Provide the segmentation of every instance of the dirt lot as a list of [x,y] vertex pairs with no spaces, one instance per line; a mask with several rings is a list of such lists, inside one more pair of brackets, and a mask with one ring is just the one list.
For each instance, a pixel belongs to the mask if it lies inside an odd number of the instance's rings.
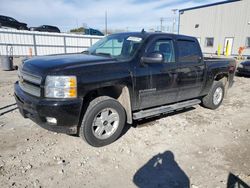
[[[233,174],[246,183],[250,185],[250,82],[250,78],[236,77],[234,86],[229,92],[228,96],[221,107],[217,110],[213,111],[197,106],[189,110],[137,123],[127,129],[124,135],[114,143],[108,146],[100,148],[93,148],[77,137],[54,133],[44,130],[28,119],[23,119],[16,108],[13,94],[13,83],[17,79],[16,71],[6,72],[0,71],[0,187],[127,187],[201,187],[227,187],[228,177],[231,172],[230,181],[234,181]],[[13,105],[8,107],[3,109],[6,105]]]

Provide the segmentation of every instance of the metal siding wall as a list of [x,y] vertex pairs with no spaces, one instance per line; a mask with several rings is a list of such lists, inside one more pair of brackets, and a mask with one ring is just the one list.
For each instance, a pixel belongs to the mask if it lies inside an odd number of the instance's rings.
[[88,36],[71,34],[55,33],[40,32],[32,31],[25,31],[0,29],[0,55],[6,55],[6,47],[9,46],[8,49],[13,46],[14,55],[21,56],[25,56],[29,55],[30,48],[32,51],[33,56],[37,51],[37,55],[44,55],[65,53],[74,53],[83,51],[87,49],[91,45],[92,41],[97,41],[104,37],[98,36],[94,36],[86,35]]
[[[246,38],[250,36],[250,25],[247,23],[250,22],[250,0],[244,0],[242,1],[236,2],[214,6],[186,11],[180,15],[180,34],[190,35],[201,38],[201,46],[204,53],[214,53],[217,51],[219,43],[222,47],[222,52],[224,48],[224,42],[226,37],[230,37],[234,38],[233,46],[232,50],[232,54],[238,54],[238,47],[246,45]],[[205,47],[205,37],[214,37],[214,47]],[[250,49],[246,49],[244,53],[246,55],[250,55]],[[195,24],[199,24],[199,28],[195,28]]]

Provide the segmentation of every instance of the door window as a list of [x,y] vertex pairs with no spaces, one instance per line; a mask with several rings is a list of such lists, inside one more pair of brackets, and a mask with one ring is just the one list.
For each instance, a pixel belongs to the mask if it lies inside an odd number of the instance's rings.
[[182,40],[178,40],[177,44],[179,53],[179,62],[193,62],[197,63],[199,62],[199,58],[201,53],[197,43],[194,41]]
[[148,50],[147,49],[147,53],[152,53],[154,52],[163,54],[164,60],[164,62],[168,63],[175,62],[175,55],[174,50],[173,41],[168,39],[162,39],[158,40],[154,42],[150,46]]
[[12,18],[8,18],[9,21],[12,22],[16,22],[16,20]]

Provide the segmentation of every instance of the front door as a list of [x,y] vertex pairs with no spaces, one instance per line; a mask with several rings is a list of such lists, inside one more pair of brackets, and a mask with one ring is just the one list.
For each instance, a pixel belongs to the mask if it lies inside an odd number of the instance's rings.
[[226,56],[230,56],[232,54],[233,40],[235,39],[231,38],[225,38],[224,47],[224,53]]
[[175,60],[174,44],[172,39],[166,38],[161,37],[154,40],[147,46],[145,51],[145,55],[151,53],[161,53],[164,58],[164,63],[144,63],[137,67],[136,74],[136,89],[138,96],[138,105],[140,109],[148,108],[165,104],[172,103],[176,101],[178,92],[178,88],[176,84],[177,76],[177,64]]
[[179,86],[178,101],[180,101],[195,98],[199,96],[202,90],[204,83],[205,77],[204,79],[205,73],[205,66],[201,56],[202,56],[198,41],[194,40],[186,40],[178,39],[177,41],[178,57],[178,88]]

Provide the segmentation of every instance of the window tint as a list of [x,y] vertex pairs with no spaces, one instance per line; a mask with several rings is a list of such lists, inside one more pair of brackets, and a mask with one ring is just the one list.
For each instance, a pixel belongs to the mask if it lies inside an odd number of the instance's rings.
[[248,48],[250,48],[250,37],[247,37],[246,46]]
[[9,17],[8,20],[12,22],[16,22],[16,20],[12,18]]
[[180,40],[179,39],[177,43],[179,54],[179,62],[199,62],[200,53],[201,53],[197,43],[195,43],[195,41]]
[[214,45],[214,38],[206,38],[205,42],[205,46],[208,47],[213,47]]
[[157,52],[163,54],[164,60],[166,62],[175,62],[175,56],[173,44],[172,40],[166,39],[161,39],[156,41],[152,44],[151,45],[147,51],[148,55],[150,53]]

